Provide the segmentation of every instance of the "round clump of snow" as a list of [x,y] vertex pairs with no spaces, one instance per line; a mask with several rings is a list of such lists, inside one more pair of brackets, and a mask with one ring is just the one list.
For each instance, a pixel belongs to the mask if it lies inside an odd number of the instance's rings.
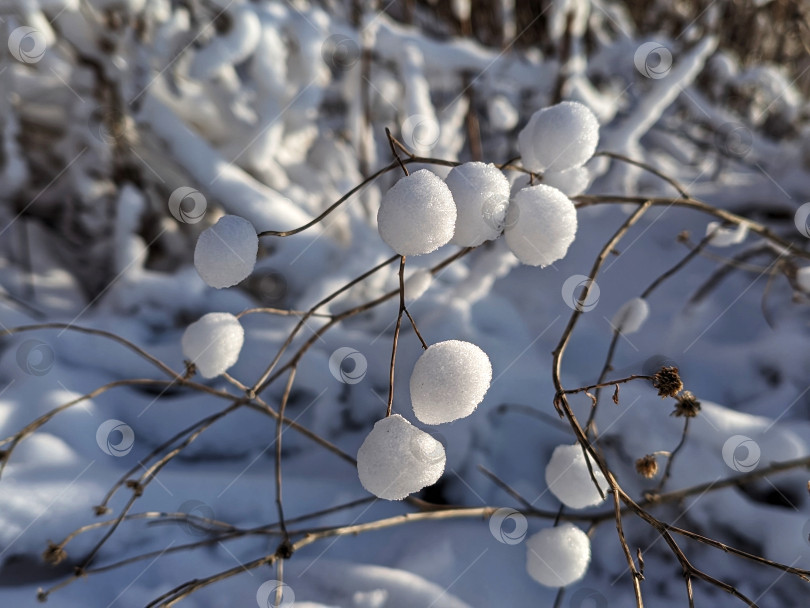
[[[559,445],[554,450],[545,472],[546,481],[553,494],[567,507],[578,509],[598,505],[604,501],[591,477],[582,447],[578,444],[572,445]],[[609,487],[606,480],[596,464],[589,456],[595,478],[605,493]]]
[[577,220],[576,209],[572,201],[555,188],[543,184],[522,189],[515,194],[510,205],[506,218],[505,240],[509,248],[522,263],[535,266],[546,266],[564,257],[575,236],[577,228]]
[[243,218],[232,215],[224,215],[212,226],[201,233],[197,241],[194,254],[194,263],[198,273],[208,285],[219,289],[236,285],[250,275],[255,265],[258,251],[258,236],[252,224]]
[[484,351],[474,344],[465,341],[451,340],[434,344],[424,351],[415,364],[410,381],[410,391],[413,409],[417,419],[426,424],[440,424],[453,421],[470,415],[482,401],[489,388],[492,377],[492,368],[488,357]]
[[544,529],[529,537],[526,542],[527,554],[527,571],[532,578],[543,585],[554,588],[564,587],[582,579],[589,565],[591,556],[590,539],[581,529],[570,523],[563,523],[558,526]]
[[543,183],[562,191],[566,196],[571,197],[576,196],[584,192],[590,184],[591,180],[591,174],[587,167],[581,166],[562,171],[548,171],[543,174]]
[[195,364],[201,375],[206,378],[213,378],[223,373],[237,362],[244,340],[244,330],[239,321],[235,316],[229,313],[208,313],[187,327],[182,337],[181,343],[184,356]]
[[589,108],[578,102],[565,101],[558,104],[535,112],[518,136],[518,146],[523,166],[531,171],[563,171],[582,165],[593,156],[599,137],[599,123]]
[[446,181],[456,203],[457,215],[454,234],[451,243],[463,247],[474,247],[498,237],[502,229],[509,204],[510,185],[505,175],[495,165],[478,162],[469,162],[453,168],[447,176]]
[[614,330],[619,331],[625,335],[637,332],[645,322],[649,315],[649,305],[645,299],[638,297],[630,300],[623,305],[616,313],[611,321]]
[[451,192],[443,180],[433,173],[423,169],[400,179],[382,198],[377,217],[379,233],[384,242],[401,255],[418,255],[430,253],[449,242],[453,236],[456,219],[456,207]]
[[389,500],[401,500],[410,494],[435,483],[444,472],[446,457],[443,445],[427,433],[416,428],[400,415],[392,415],[377,421],[359,449],[357,456],[357,466],[360,482],[366,490],[378,497]]

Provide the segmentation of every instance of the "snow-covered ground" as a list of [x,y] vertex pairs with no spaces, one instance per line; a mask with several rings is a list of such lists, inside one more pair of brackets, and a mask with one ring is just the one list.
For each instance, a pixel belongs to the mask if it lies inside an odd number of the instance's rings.
[[[189,607],[535,607],[635,606],[633,583],[615,522],[613,495],[598,492],[570,421],[556,414],[553,352],[576,317],[557,377],[565,390],[597,384],[613,339],[611,380],[653,373],[677,365],[685,388],[701,402],[698,415],[641,379],[603,388],[589,434],[617,486],[658,520],[793,569],[810,569],[810,288],[810,162],[808,105],[784,65],[743,66],[717,43],[718,9],[708,10],[677,38],[636,30],[623,3],[558,0],[542,15],[548,51],[511,42],[521,31],[511,1],[493,2],[503,47],[488,46],[449,30],[469,17],[469,2],[456,1],[443,27],[418,2],[413,25],[371,8],[352,13],[349,3],[132,0],[18,0],[0,6],[0,208],[0,332],[0,409],[0,606],[36,606],[39,589],[58,607],[143,607],[187,582],[228,572],[178,603]],[[810,584],[800,576],[676,533],[672,537],[692,565],[763,608],[805,605]],[[688,606],[682,566],[664,536],[630,509],[621,519],[646,606]],[[692,573],[695,606],[745,606],[745,602]],[[407,162],[408,178],[393,159],[385,128],[409,151],[434,161]],[[566,397],[583,429],[593,402],[584,391]],[[606,254],[593,281],[594,261],[623,223],[643,212]],[[293,554],[269,564],[285,537],[278,522],[280,499]],[[386,419],[394,328],[398,329],[392,412]],[[389,168],[317,222],[312,222],[375,171]],[[635,462],[652,454],[659,470],[645,478]],[[408,313],[398,326],[398,291],[402,280]],[[661,504],[642,502],[660,489]],[[700,251],[665,276],[700,243]],[[380,269],[331,296],[378,265]]]

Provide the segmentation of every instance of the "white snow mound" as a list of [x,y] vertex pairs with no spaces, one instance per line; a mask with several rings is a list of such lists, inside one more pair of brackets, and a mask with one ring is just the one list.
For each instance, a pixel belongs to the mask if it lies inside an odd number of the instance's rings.
[[433,173],[423,169],[400,179],[382,198],[377,217],[379,233],[384,242],[401,255],[418,255],[430,253],[449,242],[453,236],[456,219],[456,207],[451,192],[443,180]]
[[509,203],[510,185],[505,175],[495,165],[478,162],[469,162],[453,168],[447,176],[446,181],[456,203],[457,215],[454,235],[450,242],[461,247],[475,247],[486,241],[497,238],[502,230]]
[[416,428],[400,415],[391,415],[376,422],[372,430],[359,448],[357,456],[357,466],[360,482],[366,490],[378,497],[389,500],[400,500],[417,491],[436,482],[444,472],[446,457],[443,445],[427,433]]
[[535,112],[518,136],[518,146],[523,166],[531,171],[562,171],[583,165],[594,154],[599,138],[599,123],[589,108],[579,102],[565,101]]
[[526,568],[529,574],[534,580],[548,587],[557,588],[569,585],[581,579],[589,566],[591,555],[590,539],[581,529],[567,522],[555,527],[543,529],[526,540],[527,556]]
[[796,280],[798,285],[801,289],[807,293],[810,293],[810,266],[804,266],[806,267],[799,268],[796,273]]
[[216,312],[207,314],[188,326],[182,337],[182,349],[185,357],[195,363],[197,369],[204,378],[213,378],[223,373],[237,362],[244,340],[244,330],[239,321],[235,316],[229,313]]
[[492,369],[490,361],[486,353],[474,344],[464,341],[450,340],[431,345],[424,351],[415,364],[410,381],[410,391],[413,408],[417,419],[426,424],[440,424],[453,421],[470,415],[482,401],[489,388],[492,377]]
[[505,239],[509,248],[523,264],[544,267],[564,257],[569,247],[574,240],[577,228],[577,220],[576,209],[572,201],[556,188],[542,184],[522,189],[513,196],[506,218]]
[[611,321],[614,330],[619,331],[626,335],[637,332],[645,322],[649,315],[649,306],[646,300],[637,296],[625,303],[616,313]]
[[208,285],[219,289],[233,286],[241,282],[251,274],[255,265],[258,251],[258,236],[252,224],[243,218],[232,215],[224,215],[212,226],[201,233],[196,244],[194,255],[194,264],[199,274]]
[[421,297],[431,285],[433,279],[433,275],[429,270],[420,268],[413,272],[404,282],[405,294],[406,302],[410,303]]
[[[578,443],[573,445],[559,445],[554,450],[545,472],[546,481],[553,494],[566,506],[575,509],[579,509],[600,504],[604,500],[592,480],[582,448]],[[606,492],[609,487],[606,480],[596,464],[591,460],[594,476],[602,489]]]

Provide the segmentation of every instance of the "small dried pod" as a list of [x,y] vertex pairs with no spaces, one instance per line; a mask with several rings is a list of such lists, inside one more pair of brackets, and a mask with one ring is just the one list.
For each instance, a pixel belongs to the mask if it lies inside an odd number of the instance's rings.
[[677,402],[674,410],[671,415],[678,417],[683,417],[692,418],[697,416],[701,409],[701,404],[690,391],[682,391],[677,397]]
[[648,454],[636,460],[635,467],[638,474],[645,478],[650,479],[656,475],[658,471],[658,464],[655,455],[651,454]]

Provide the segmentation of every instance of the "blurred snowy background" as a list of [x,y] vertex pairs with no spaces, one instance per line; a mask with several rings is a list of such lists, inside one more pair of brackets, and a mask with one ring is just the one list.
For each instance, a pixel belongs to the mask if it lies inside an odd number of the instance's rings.
[[[289,2],[226,0],[0,0],[0,329],[54,322],[114,332],[184,373],[181,337],[187,325],[210,311],[236,313],[255,306],[303,310],[392,255],[374,225],[380,197],[400,175],[383,174],[319,224],[290,238],[260,238],[257,268],[238,288],[208,288],[192,265],[196,238],[225,213],[239,215],[261,230],[289,230],[310,220],[392,159],[384,128],[418,154],[441,159],[503,163],[517,156],[517,134],[536,110],[565,99],[588,105],[601,123],[599,149],[641,160],[678,181],[696,198],[758,221],[802,250],[810,243],[809,9],[799,1],[502,1]],[[618,341],[612,377],[654,371],[662,360],[674,363],[703,406],[673,467],[668,491],[709,483],[810,454],[810,298],[799,260],[751,235],[726,247],[711,246],[649,297],[650,316],[642,330]],[[442,505],[521,507],[478,468],[482,464],[544,512],[560,507],[543,477],[553,449],[575,440],[552,406],[551,356],[574,306],[574,290],[629,210],[616,204],[581,207],[577,237],[565,259],[543,269],[519,265],[500,238],[442,269],[409,308],[427,341],[466,340],[481,346],[493,364],[493,384],[474,416],[429,430],[448,451],[445,475],[419,497]],[[92,512],[116,481],[171,437],[229,404],[213,394],[147,384],[115,387],[60,413],[15,448],[0,479],[0,606],[37,606],[37,590],[65,581],[109,527],[90,530],[67,543],[65,561],[52,567],[40,555],[81,525],[115,518],[133,492],[121,488],[101,519]],[[420,522],[313,543],[285,562],[283,578],[297,607],[552,607],[558,593],[527,576],[524,537],[552,524],[535,516],[517,536],[514,517],[501,522],[478,518]],[[167,465],[136,502],[132,512],[188,513],[246,529],[277,522],[274,479],[275,421],[257,410],[241,408],[217,421]],[[276,551],[279,536],[251,535],[178,552],[176,547],[209,538],[189,522],[133,519],[119,525],[90,566],[101,570],[52,593],[47,602],[58,607],[141,607],[185,581],[236,567]],[[286,414],[352,456],[385,409],[396,302],[392,300],[328,330],[301,359]],[[0,438],[11,437],[37,417],[113,381],[166,377],[123,346],[104,338],[56,328],[0,338]],[[790,566],[810,569],[810,499],[806,467],[698,494],[652,509],[660,519]],[[612,338],[611,317],[702,240],[711,217],[673,205],[650,211],[608,260],[563,361],[563,382],[571,388],[596,382]],[[635,459],[678,444],[683,423],[648,385],[628,384],[617,407],[605,396],[597,417],[601,448],[621,487],[638,500],[658,483],[635,474]],[[368,497],[353,466],[292,429],[284,429],[284,512],[289,519]],[[806,605],[809,585],[795,577],[685,539],[678,539],[691,561],[767,608]],[[633,606],[633,589],[611,517],[593,530],[591,568],[559,601],[569,608]],[[624,519],[628,545],[644,551],[644,597],[653,608],[687,605],[681,568],[655,531],[631,515]],[[254,314],[242,318],[246,341],[231,376],[250,386],[271,361],[298,318]],[[580,187],[587,195],[678,196],[672,185],[637,167],[596,155]],[[200,608],[265,606],[279,571],[265,565],[205,588],[179,604]],[[355,524],[416,510],[403,502],[370,501],[295,525],[290,529]],[[332,314],[375,298],[399,286],[393,265],[322,308]],[[421,347],[408,327],[400,338],[394,411],[413,421],[406,381]],[[714,586],[695,581],[696,606],[743,605]],[[434,265],[458,249],[449,244],[435,253],[409,259],[407,274]],[[294,350],[326,322],[313,316],[292,346]],[[281,379],[261,395],[275,409],[285,388]],[[572,396],[576,415],[587,418],[590,400]],[[224,379],[198,379],[219,390],[240,393]],[[347,367],[330,368],[330,357],[342,347]],[[526,175],[508,171],[513,189],[527,185]],[[149,557],[104,571],[103,566],[145,554]],[[610,502],[583,513],[610,513]],[[427,167],[443,177],[450,167]]]

